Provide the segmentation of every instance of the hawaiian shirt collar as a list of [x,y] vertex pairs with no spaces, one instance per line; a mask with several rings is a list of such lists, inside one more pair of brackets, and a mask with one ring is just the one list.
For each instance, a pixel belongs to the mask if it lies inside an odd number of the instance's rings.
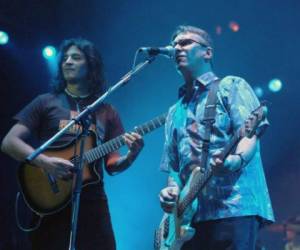
[[205,87],[206,87],[212,82],[218,79],[218,78],[212,71],[208,71],[210,72],[207,72],[198,77],[195,81],[196,85],[197,83],[203,85]]
[[[200,86],[201,89],[206,89],[209,84],[218,79],[218,77],[211,71],[210,71],[203,74],[194,80],[194,85],[197,90]],[[186,93],[186,85],[184,84],[179,88],[179,92],[178,94],[179,98],[183,97]]]

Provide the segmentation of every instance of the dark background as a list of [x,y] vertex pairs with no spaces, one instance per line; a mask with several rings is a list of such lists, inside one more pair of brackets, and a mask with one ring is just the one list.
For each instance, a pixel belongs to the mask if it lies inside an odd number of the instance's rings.
[[[130,69],[136,49],[141,46],[163,46],[169,43],[171,34],[178,24],[188,24],[202,27],[212,34],[215,46],[215,71],[219,76],[236,75],[243,77],[254,87],[259,86],[265,90],[264,99],[270,100],[269,117],[271,126],[262,140],[262,156],[275,214],[278,223],[300,213],[299,186],[300,177],[299,136],[299,85],[299,43],[300,2],[296,0],[276,1],[269,0],[235,1],[199,1],[194,0],[178,1],[144,1],[133,0],[91,1],[65,0],[32,1],[0,0],[0,30],[5,30],[10,36],[10,44],[0,47],[1,114],[0,140],[13,124],[12,116],[39,93],[48,92],[51,75],[47,64],[41,53],[43,47],[50,44],[58,47],[62,39],[80,36],[93,41],[101,52],[104,60],[108,85],[112,85],[116,81]],[[114,227],[117,239],[118,249],[123,250],[141,249],[146,250],[152,249],[153,231],[159,223],[162,214],[157,197],[159,190],[165,185],[166,175],[158,171],[163,142],[163,128],[145,137],[145,148],[130,170],[112,178],[106,176],[106,187],[109,198]],[[175,102],[181,79],[170,60],[160,57],[123,88],[106,100],[113,104],[119,111],[125,127],[128,130],[164,112]],[[28,238],[16,226],[14,211],[15,196],[17,191],[16,171],[17,163],[1,153],[0,182],[0,250],[28,249]],[[283,249],[284,233],[276,232],[264,229],[259,237],[267,249],[276,250]],[[284,84],[280,93],[269,93],[267,86],[269,81],[274,78],[280,78]],[[19,211],[23,223],[28,223],[30,213],[23,204]],[[239,32],[233,32],[228,28],[229,21],[236,21],[240,26]],[[216,26],[222,26],[222,34],[216,35]]]

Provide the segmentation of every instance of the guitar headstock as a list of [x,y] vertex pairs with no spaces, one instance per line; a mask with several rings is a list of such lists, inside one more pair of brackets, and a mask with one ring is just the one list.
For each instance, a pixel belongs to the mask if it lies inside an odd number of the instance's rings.
[[267,115],[268,109],[266,105],[266,102],[262,102],[260,106],[258,108],[251,112],[251,113],[245,122],[242,131],[242,136],[247,136],[245,137],[251,138],[255,133],[257,128],[261,122],[265,119]]

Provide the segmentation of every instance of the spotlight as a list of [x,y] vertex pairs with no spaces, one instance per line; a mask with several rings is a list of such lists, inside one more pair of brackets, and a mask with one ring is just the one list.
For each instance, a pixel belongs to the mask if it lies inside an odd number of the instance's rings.
[[222,33],[222,28],[219,24],[217,27],[216,25],[216,33],[217,35],[221,35]]
[[231,21],[229,24],[229,28],[234,32],[238,32],[240,28],[239,24],[236,22],[235,21]]
[[254,87],[254,91],[258,98],[261,98],[263,96],[264,92],[262,88],[257,86],[258,87]]
[[269,82],[268,86],[270,91],[273,92],[278,92],[280,91],[282,87],[282,83],[280,79],[273,79]]
[[48,46],[44,48],[43,51],[43,55],[45,59],[49,59],[52,58],[56,56],[56,49],[52,46]]
[[0,31],[0,45],[4,45],[8,43],[9,39],[9,37],[7,33],[3,31]]

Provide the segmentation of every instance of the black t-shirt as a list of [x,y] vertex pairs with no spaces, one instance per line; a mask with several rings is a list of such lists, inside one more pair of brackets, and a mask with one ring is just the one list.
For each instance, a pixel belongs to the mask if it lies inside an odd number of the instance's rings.
[[[84,98],[73,98],[63,92],[59,94],[48,93],[37,96],[34,100],[22,109],[14,118],[24,125],[29,128],[39,141],[40,144],[47,140],[68,124],[69,121],[73,118],[88,105],[92,103],[96,100],[96,96],[92,96]],[[114,138],[125,132],[124,131],[119,115],[116,110],[109,104],[101,104],[97,111],[92,116],[92,123],[89,129],[95,133],[97,137],[97,144],[99,144]],[[78,126],[75,125],[69,129],[54,145],[59,146],[69,142],[74,139],[78,131]]]

